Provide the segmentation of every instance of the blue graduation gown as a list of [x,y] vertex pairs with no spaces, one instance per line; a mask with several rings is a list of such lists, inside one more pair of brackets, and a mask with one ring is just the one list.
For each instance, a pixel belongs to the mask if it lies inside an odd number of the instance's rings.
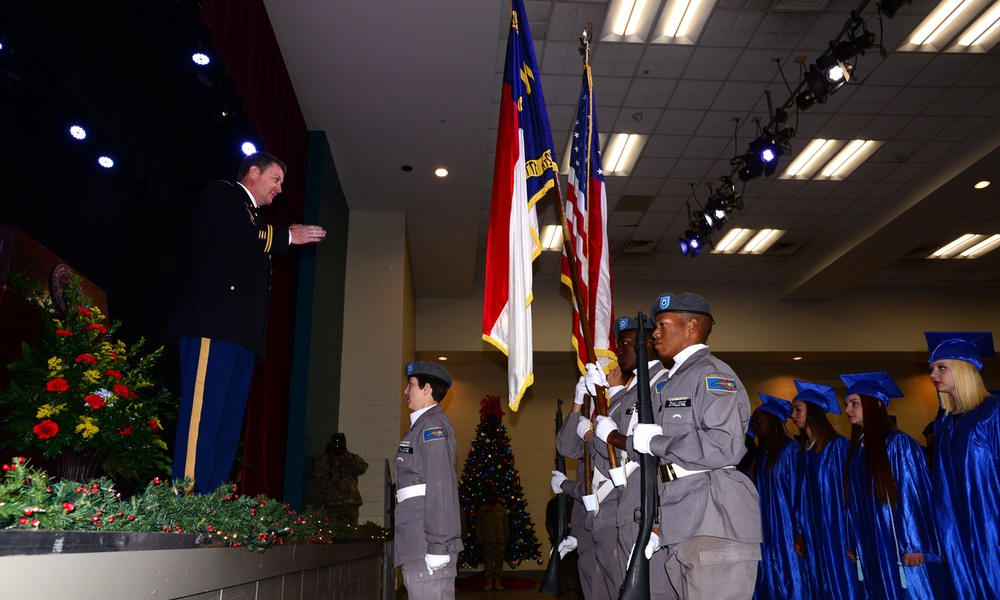
[[[886,441],[887,452],[898,495],[897,505],[891,508],[878,502],[868,490],[868,479],[864,448],[860,447],[847,467],[850,496],[848,515],[850,522],[850,535],[860,563],[864,579],[863,583],[869,598],[884,600],[909,599],[933,600],[937,596],[928,567],[930,563],[941,561],[932,514],[930,481],[927,467],[921,448],[915,440],[897,429],[891,429]],[[900,566],[904,553],[924,553],[925,564],[915,567],[903,567],[908,588],[904,589],[901,584]]]
[[799,529],[805,540],[806,561],[809,566],[806,576],[808,587],[813,590],[814,597],[831,600],[851,600],[864,598],[864,590],[857,578],[857,568],[846,555],[848,544],[848,525],[844,504],[843,471],[849,447],[849,439],[837,434],[823,450],[799,452],[802,465],[802,482],[797,509]]
[[760,500],[763,540],[761,546],[762,555],[754,597],[760,600],[795,600],[811,598],[811,592],[804,584],[803,573],[807,563],[793,551],[795,527],[795,502],[801,481],[798,457],[798,445],[790,438],[785,438],[772,469],[765,464],[763,455],[758,456],[751,470]]
[[965,599],[1000,598],[1000,490],[1000,400],[990,396],[979,407],[956,416],[942,416],[935,423],[934,469],[932,474],[937,520],[945,562],[952,584],[955,597]]

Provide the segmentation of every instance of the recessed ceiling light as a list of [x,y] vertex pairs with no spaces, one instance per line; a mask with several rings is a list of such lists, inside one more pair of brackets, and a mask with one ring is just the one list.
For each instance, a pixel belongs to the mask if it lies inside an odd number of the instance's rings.
[[785,230],[773,229],[762,229],[738,252],[741,254],[761,254],[767,250],[771,245],[785,233]]
[[437,177],[442,178],[446,177],[450,174],[449,173],[448,169],[444,168],[437,168],[434,172],[434,173]]
[[437,357],[439,361],[447,361],[448,359],[448,357],[446,356],[440,356],[438,357]]
[[983,189],[987,187],[991,184],[991,181],[985,180],[983,180],[978,182],[974,185],[975,190],[976,189]]
[[793,359],[791,360],[795,361],[799,361],[803,359],[803,357],[801,356],[795,356],[791,358]]
[[951,258],[963,251],[969,248],[985,237],[985,236],[968,233],[963,235],[935,251],[927,258]]

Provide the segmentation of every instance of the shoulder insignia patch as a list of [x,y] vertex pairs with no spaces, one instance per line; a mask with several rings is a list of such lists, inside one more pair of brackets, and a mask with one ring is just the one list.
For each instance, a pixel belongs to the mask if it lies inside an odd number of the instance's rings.
[[657,382],[655,386],[655,390],[658,394],[662,389],[666,385],[667,381],[660,381],[662,382]]
[[736,379],[730,378],[712,376],[708,376],[706,379],[706,390],[714,392],[718,392],[737,393]]
[[443,427],[434,427],[423,430],[423,441],[426,442],[442,440],[446,439],[446,435]]

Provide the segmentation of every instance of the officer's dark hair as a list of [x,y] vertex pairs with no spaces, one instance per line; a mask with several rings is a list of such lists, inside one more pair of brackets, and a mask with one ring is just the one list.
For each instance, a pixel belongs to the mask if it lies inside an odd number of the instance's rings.
[[272,165],[277,165],[284,172],[288,172],[285,163],[269,153],[265,152],[258,152],[249,155],[243,160],[239,168],[237,176],[237,181],[241,181],[245,178],[252,167],[256,167],[262,172]]
[[442,380],[424,375],[412,375],[418,381],[418,387],[422,389],[426,385],[430,385],[432,397],[436,402],[441,402],[446,395],[450,386],[443,381]]

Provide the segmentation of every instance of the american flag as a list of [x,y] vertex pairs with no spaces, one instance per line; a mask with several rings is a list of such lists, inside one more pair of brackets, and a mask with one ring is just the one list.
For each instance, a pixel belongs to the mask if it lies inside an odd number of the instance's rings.
[[[613,357],[616,344],[612,328],[614,317],[610,260],[607,233],[607,205],[597,120],[594,108],[592,73],[589,64],[585,64],[582,90],[571,144],[567,192],[564,209],[569,237],[564,243],[561,280],[573,290],[571,277],[572,269],[564,244],[571,244],[576,256],[581,298],[574,293],[573,344],[577,351],[578,366],[582,374],[587,361],[605,363]],[[584,337],[581,312],[581,299],[592,335],[594,356],[591,356]]]

